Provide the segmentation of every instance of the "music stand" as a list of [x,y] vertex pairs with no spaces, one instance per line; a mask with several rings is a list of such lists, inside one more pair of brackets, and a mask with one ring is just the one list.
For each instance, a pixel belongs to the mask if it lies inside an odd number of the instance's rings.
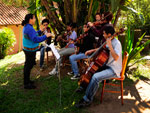
[[59,84],[60,92],[60,107],[61,105],[61,84],[60,71],[60,61],[59,63],[60,56],[57,50],[54,45],[54,43],[52,43],[47,47],[50,47],[53,53],[56,58],[56,62],[58,65],[58,71],[57,76],[59,80]]

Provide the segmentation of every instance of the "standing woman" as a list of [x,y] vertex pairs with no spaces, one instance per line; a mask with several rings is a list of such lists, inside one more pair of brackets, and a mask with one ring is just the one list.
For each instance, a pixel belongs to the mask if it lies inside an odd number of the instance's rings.
[[33,27],[33,24],[34,26],[36,20],[34,15],[32,14],[28,14],[24,17],[26,18],[22,21],[22,26],[24,26],[23,31],[23,49],[25,56],[24,73],[24,88],[27,89],[34,89],[37,87],[34,84],[34,82],[30,80],[30,74],[31,70],[36,63],[35,60],[36,55],[36,51],[38,50],[39,43],[47,39],[47,37],[49,37],[53,35],[50,33],[48,33],[42,36],[40,36],[43,30],[44,32],[44,29],[42,29],[36,32]]

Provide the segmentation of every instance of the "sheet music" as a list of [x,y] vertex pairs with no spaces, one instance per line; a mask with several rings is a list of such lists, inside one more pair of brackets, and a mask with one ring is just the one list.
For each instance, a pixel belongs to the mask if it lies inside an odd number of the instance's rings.
[[41,43],[45,48],[47,46],[45,41],[41,42]]
[[54,43],[52,43],[47,47],[50,47],[55,56],[57,60],[60,59],[60,56],[57,50],[54,45]]

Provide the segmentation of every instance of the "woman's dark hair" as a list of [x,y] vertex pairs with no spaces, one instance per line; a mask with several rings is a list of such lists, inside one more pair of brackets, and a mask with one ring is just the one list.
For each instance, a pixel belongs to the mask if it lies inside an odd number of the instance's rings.
[[115,32],[114,27],[112,26],[106,26],[104,29],[105,33],[108,34],[110,33],[112,36]]
[[100,13],[96,13],[95,17],[97,15],[101,16],[101,14]]
[[77,27],[76,23],[72,23],[71,26],[72,28],[76,28]]
[[70,26],[73,24],[70,22],[69,22],[65,25]]
[[76,23],[67,23],[67,26],[69,26],[73,28],[76,28],[77,27]]
[[34,19],[33,18],[34,15],[30,13],[31,14],[28,14],[26,15],[24,20],[22,22],[22,26],[26,25],[27,24],[28,24],[30,19]]
[[105,13],[104,14],[104,18],[107,22],[112,21],[113,15],[111,12],[107,12]]
[[42,24],[47,23],[49,24],[49,20],[48,19],[44,19],[43,21],[42,19]]

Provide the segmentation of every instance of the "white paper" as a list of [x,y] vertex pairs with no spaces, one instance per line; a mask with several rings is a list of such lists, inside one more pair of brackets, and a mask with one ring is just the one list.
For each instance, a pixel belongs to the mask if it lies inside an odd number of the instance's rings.
[[45,48],[47,46],[45,41],[41,42],[41,43]]
[[47,47],[50,47],[57,60],[60,59],[60,56],[57,50],[54,45],[54,43],[52,43]]

